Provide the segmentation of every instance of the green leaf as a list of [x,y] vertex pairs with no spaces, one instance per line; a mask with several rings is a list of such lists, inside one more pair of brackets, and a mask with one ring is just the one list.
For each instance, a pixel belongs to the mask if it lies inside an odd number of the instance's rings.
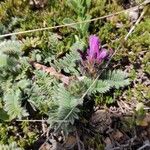
[[[85,77],[84,80],[84,82],[87,86],[88,89],[92,84],[94,85],[90,88],[89,93],[93,93],[97,92],[101,93],[105,93],[110,90],[111,87],[109,83],[105,81],[101,80],[97,80],[96,83],[93,78],[93,80],[89,78]],[[94,84],[92,83],[95,82]]]
[[24,79],[20,80],[17,84],[17,87],[22,88],[20,89],[24,89],[30,85],[30,80]]
[[18,147],[16,143],[17,142],[13,142],[7,145],[0,144],[0,150],[23,150],[23,149]]
[[86,5],[88,9],[90,8],[91,4],[91,0],[86,0]]
[[75,68],[78,68],[76,67],[76,63],[80,58],[80,56],[77,50],[77,49],[81,49],[82,50],[84,46],[82,42],[78,41],[75,43],[74,43],[70,49],[71,49],[71,52],[61,59],[57,60],[54,61],[54,64],[52,64],[55,68],[59,69],[59,71],[63,70],[67,72],[67,73],[71,73],[74,74],[79,75],[79,71]]
[[49,120],[50,124],[57,128],[60,124],[61,121],[62,126],[60,127],[64,129],[64,125],[69,131],[70,124],[72,124],[73,125],[75,120],[79,118],[78,113],[81,111],[76,107],[80,104],[79,99],[75,98],[74,96],[70,94],[70,92],[66,90],[64,86],[60,84],[60,85],[55,87],[54,89],[53,98],[54,103],[57,105],[56,109],[49,113]]
[[22,48],[22,43],[20,41],[10,40],[6,40],[8,41],[1,42],[0,45],[0,50],[1,52],[10,56],[17,57],[15,56],[21,55],[22,51],[21,52]]
[[28,116],[28,114],[24,108],[20,106],[22,105],[21,104],[20,99],[21,99],[20,94],[20,90],[15,91],[17,92],[11,91],[10,92],[5,94],[4,97],[4,103],[5,101],[4,109],[8,114],[10,117],[10,119],[19,118],[20,120],[23,116],[25,116],[23,117]]
[[4,111],[1,107],[0,109],[0,120],[4,121],[9,119],[9,117],[6,111]]
[[127,78],[128,76],[128,74],[120,70],[116,70],[112,71],[109,71],[104,73],[102,78],[105,80],[103,81],[105,81],[111,85],[111,87],[114,87],[118,89],[121,87],[123,87],[129,85],[130,83],[129,79]]
[[8,65],[7,61],[8,57],[5,55],[0,53],[0,69],[2,67],[6,67]]

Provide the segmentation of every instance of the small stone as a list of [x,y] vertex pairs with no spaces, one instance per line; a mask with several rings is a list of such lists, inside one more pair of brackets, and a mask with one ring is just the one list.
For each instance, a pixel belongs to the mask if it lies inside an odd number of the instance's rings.
[[114,139],[114,140],[119,141],[120,141],[123,136],[124,136],[123,133],[118,130],[116,131],[112,134],[112,135]]
[[113,148],[112,142],[111,141],[109,137],[107,137],[104,141],[106,145],[105,150],[111,150],[109,149]]
[[139,10],[130,10],[128,13],[128,15],[130,19],[133,23],[136,22],[137,18],[138,20],[139,14]]

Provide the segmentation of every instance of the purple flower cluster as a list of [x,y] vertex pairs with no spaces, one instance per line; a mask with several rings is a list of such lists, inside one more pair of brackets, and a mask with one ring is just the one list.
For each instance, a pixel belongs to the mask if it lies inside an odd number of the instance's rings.
[[94,35],[91,35],[89,38],[89,46],[87,50],[88,51],[83,52],[80,50],[77,51],[80,53],[82,59],[81,62],[81,68],[83,72],[83,73],[87,73],[92,76],[94,77],[98,72],[98,71],[105,60],[109,60],[108,59],[112,54],[112,50],[106,50],[106,49],[101,47],[101,45],[100,41],[98,37]]
[[107,50],[103,48],[100,48],[100,41],[98,37],[94,35],[91,35],[89,38],[89,49],[87,51],[87,60],[92,61],[90,62],[94,61],[98,63],[101,63],[107,56]]
[[89,48],[88,48],[86,53],[80,52],[82,51],[78,50],[81,56],[83,61],[85,61],[85,60],[92,64],[93,63],[100,64],[107,58],[108,58],[109,55],[107,50],[105,48],[101,48],[101,44],[99,38],[97,36],[93,35],[92,34],[89,38]]

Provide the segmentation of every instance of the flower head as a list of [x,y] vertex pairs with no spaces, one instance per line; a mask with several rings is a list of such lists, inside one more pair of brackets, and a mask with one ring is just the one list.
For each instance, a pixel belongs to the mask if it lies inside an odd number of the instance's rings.
[[89,48],[88,48],[86,53],[82,52],[83,51],[78,50],[81,56],[82,60],[86,60],[92,63],[92,62],[95,63],[102,63],[104,59],[106,59],[108,55],[108,53],[106,49],[102,48],[101,49],[101,44],[99,38],[97,36],[93,35],[92,34],[89,38]]
[[77,51],[80,53],[82,59],[81,63],[84,68],[89,72],[90,72],[90,74],[98,72],[96,71],[104,61],[112,55],[111,52],[113,50],[109,51],[106,49],[101,47],[101,43],[98,37],[94,35],[91,35],[89,38],[89,46],[86,52],[83,52],[80,50]]

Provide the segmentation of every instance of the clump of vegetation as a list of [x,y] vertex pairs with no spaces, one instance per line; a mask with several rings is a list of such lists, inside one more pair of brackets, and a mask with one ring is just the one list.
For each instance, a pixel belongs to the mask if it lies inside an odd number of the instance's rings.
[[[104,106],[111,110],[111,107],[118,107],[124,109],[119,105],[124,104],[122,101],[129,103],[134,100],[131,123],[128,119],[127,123],[132,124],[130,130],[135,126],[140,125],[147,113],[144,108],[144,103],[150,98],[149,91],[149,83],[147,83],[149,75],[149,28],[149,20],[146,14],[127,41],[123,40],[125,36],[133,25],[128,15],[123,13],[100,20],[90,22],[89,20],[93,18],[113,13],[125,9],[122,7],[127,7],[125,3],[121,2],[101,0],[71,0],[55,2],[41,1],[33,0],[35,1],[5,0],[0,3],[0,17],[1,21],[0,28],[0,33],[2,34],[52,26],[63,24],[67,26],[63,28],[59,28],[37,32],[32,32],[24,34],[19,34],[0,39],[0,120],[1,124],[0,133],[0,141],[2,149],[17,149],[17,144],[22,149],[32,149],[35,142],[46,133],[49,134],[51,129],[58,135],[63,132],[66,137],[76,134],[80,131],[86,135],[83,141],[87,138],[87,133],[83,130],[88,127],[91,133],[91,124],[97,121],[91,121],[95,112],[95,108]],[[88,140],[91,147],[101,149],[107,145],[103,139],[98,140],[101,130]],[[142,102],[142,109],[135,109],[138,102]],[[75,22],[85,22],[76,24]],[[125,123],[121,123],[121,128]],[[72,23],[73,25],[66,27]],[[41,123],[39,125],[36,121]],[[147,121],[143,122],[148,124]]]

